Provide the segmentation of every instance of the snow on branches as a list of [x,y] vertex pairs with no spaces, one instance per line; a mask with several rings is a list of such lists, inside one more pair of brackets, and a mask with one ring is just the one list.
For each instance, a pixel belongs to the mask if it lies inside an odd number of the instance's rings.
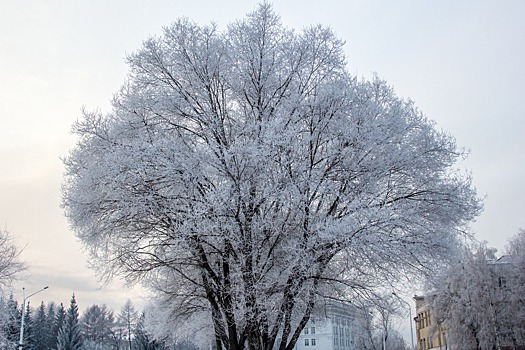
[[218,348],[292,349],[319,296],[354,295],[410,275],[445,255],[462,230],[481,210],[469,178],[452,168],[461,153],[451,136],[437,130],[410,101],[401,100],[383,80],[361,81],[347,73],[341,42],[328,28],[318,26],[295,32],[284,27],[269,5],[263,3],[252,13],[221,32],[214,26],[200,26],[188,20],[180,20],[165,29],[163,36],[148,39],[140,50],[129,56],[130,73],[127,81],[114,99],[112,111],[106,115],[84,111],[84,118],[74,126],[80,141],[65,160],[66,172],[63,190],[63,207],[78,238],[83,242],[100,274],[107,276],[123,276],[131,282],[141,281],[166,294],[182,316],[204,311],[212,317]]

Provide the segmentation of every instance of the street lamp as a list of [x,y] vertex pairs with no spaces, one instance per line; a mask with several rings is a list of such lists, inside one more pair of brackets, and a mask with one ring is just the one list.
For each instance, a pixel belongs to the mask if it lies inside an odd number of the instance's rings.
[[23,338],[24,328],[25,308],[25,304],[26,300],[38,293],[44,291],[42,290],[48,289],[48,286],[45,286],[45,287],[33,293],[26,297],[25,296],[25,288],[23,288],[23,296],[22,313],[20,331],[19,346],[19,350],[23,350]]
[[414,344],[414,337],[413,328],[412,321],[413,323],[412,317],[412,313],[410,304],[406,301],[400,297],[394,292],[392,292],[392,295],[396,296],[398,299],[399,300],[403,302],[408,306],[409,310],[409,317],[411,334],[412,350],[414,350],[415,349]]

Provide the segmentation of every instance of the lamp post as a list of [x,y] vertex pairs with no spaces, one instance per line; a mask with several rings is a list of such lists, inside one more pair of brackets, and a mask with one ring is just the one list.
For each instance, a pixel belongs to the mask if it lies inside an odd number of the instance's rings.
[[411,334],[412,350],[414,350],[415,349],[414,344],[414,337],[413,328],[412,321],[413,323],[412,317],[412,313],[410,304],[406,301],[404,300],[400,297],[394,292],[392,292],[392,295],[396,296],[398,299],[399,300],[407,305],[409,309],[409,317]]
[[22,311],[21,322],[20,331],[19,346],[19,350],[23,350],[23,340],[24,328],[25,308],[25,304],[26,300],[38,293],[44,291],[42,290],[48,289],[48,286],[45,286],[45,287],[33,293],[26,297],[25,296],[25,288],[23,288],[23,298]]

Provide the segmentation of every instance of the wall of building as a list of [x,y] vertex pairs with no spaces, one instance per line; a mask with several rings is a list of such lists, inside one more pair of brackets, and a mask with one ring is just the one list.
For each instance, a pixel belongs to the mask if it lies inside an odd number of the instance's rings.
[[362,315],[362,311],[351,304],[343,303],[331,302],[326,305],[324,315],[313,317],[302,332],[295,347],[296,350],[353,350],[355,337],[358,330],[358,320]]
[[446,332],[445,328],[435,322],[432,316],[431,308],[429,304],[423,296],[415,296],[414,299],[416,303],[416,317],[414,318],[416,333],[416,342],[418,350],[427,350],[448,349],[447,344]]

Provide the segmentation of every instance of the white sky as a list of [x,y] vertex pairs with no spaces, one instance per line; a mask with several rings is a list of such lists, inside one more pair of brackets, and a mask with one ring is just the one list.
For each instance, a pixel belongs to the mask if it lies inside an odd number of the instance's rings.
[[[31,299],[34,306],[42,300],[68,303],[72,292],[76,293],[80,308],[105,303],[118,312],[128,297],[139,305],[140,301],[135,291],[125,291],[117,284],[101,287],[92,271],[87,268],[87,257],[69,229],[59,205],[63,166],[61,160],[74,145],[75,139],[70,132],[71,125],[80,115],[81,106],[108,111],[110,98],[123,82],[126,74],[125,55],[136,50],[149,35],[160,34],[163,27],[182,15],[204,25],[214,20],[221,27],[253,10],[258,1],[175,0],[153,1],[126,0],[22,1],[0,0],[0,224],[13,233],[24,248],[23,257],[31,266],[30,274],[18,284],[14,294],[19,297],[22,285],[29,293],[49,284],[50,289]],[[329,25],[345,40],[350,72],[369,78],[375,72],[392,84],[399,95],[412,98],[423,112],[441,128],[455,136],[459,144],[471,150],[471,156],[458,166],[471,172],[480,195],[485,197],[485,210],[473,227],[478,237],[501,251],[507,239],[525,225],[522,215],[525,193],[523,153],[525,149],[525,53],[525,1],[463,0],[385,0],[381,1],[363,0],[274,0],[274,6],[286,26],[297,28],[319,23]]]

